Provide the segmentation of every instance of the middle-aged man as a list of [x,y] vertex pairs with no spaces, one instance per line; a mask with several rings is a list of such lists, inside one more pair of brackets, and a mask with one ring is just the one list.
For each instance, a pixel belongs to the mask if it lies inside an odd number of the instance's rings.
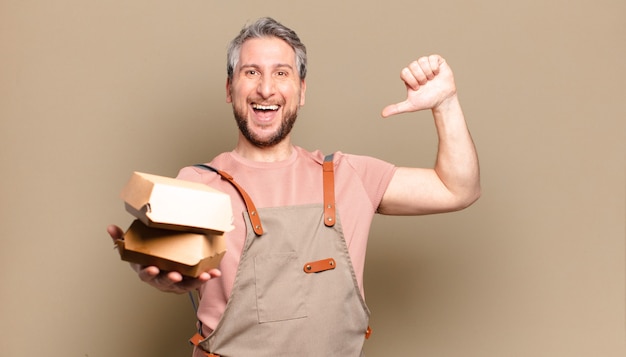
[[[219,267],[193,279],[172,271],[159,271],[158,267],[132,265],[142,280],[163,291],[181,293],[197,290],[200,298],[198,309],[199,333],[195,338],[194,356],[360,356],[367,333],[369,312],[364,300],[363,275],[366,246],[371,221],[375,213],[390,215],[419,215],[460,210],[472,204],[480,195],[479,168],[477,155],[459,103],[452,71],[446,61],[438,55],[423,56],[402,69],[401,78],[407,89],[407,100],[383,108],[382,117],[431,109],[439,140],[435,168],[398,167],[374,158],[337,152],[326,157],[318,151],[310,152],[292,144],[290,133],[300,108],[305,104],[307,60],[305,47],[295,32],[270,18],[262,18],[244,28],[228,47],[227,61],[226,102],[231,103],[239,131],[238,139],[233,151],[219,154],[205,166],[185,167],[177,178],[204,183],[231,195],[236,228],[226,235],[228,250]],[[123,230],[111,225],[107,230],[113,239],[122,239]]]

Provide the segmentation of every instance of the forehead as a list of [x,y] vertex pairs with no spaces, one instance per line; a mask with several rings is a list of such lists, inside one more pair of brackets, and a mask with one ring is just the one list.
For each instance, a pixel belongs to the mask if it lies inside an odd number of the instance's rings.
[[254,38],[246,40],[242,45],[240,55],[239,66],[246,66],[251,65],[262,66],[288,65],[295,69],[295,53],[291,46],[281,39],[274,37],[265,37],[261,38]]

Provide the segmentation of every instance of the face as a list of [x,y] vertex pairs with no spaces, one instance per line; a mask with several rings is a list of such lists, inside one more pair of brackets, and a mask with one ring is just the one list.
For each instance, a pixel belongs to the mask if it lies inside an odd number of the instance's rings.
[[234,115],[242,135],[255,146],[262,147],[270,147],[282,142],[289,134],[295,122],[299,107],[304,105],[305,92],[306,86],[304,81],[300,79],[295,61],[295,54],[292,48],[285,42],[275,37],[248,39],[242,46],[239,61],[234,69],[233,78],[227,82],[227,102],[232,103]]

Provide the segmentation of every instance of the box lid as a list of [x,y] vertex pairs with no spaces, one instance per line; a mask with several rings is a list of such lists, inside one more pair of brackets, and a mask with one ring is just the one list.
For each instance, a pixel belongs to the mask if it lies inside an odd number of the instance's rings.
[[125,202],[126,210],[146,225],[152,227],[168,229],[192,231],[209,231],[226,232],[232,230],[233,214],[229,195],[201,183],[192,182],[156,175],[138,172],[134,172],[121,193],[121,197]]

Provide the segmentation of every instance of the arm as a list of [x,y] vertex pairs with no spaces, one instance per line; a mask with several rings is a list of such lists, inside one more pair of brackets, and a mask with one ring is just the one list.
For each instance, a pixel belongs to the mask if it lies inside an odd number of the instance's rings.
[[[219,277],[222,273],[217,269],[213,269],[208,272],[204,272],[196,278],[185,277],[179,273],[173,271],[169,272],[161,271],[156,266],[150,266],[144,267],[137,264],[131,263],[131,268],[136,271],[141,280],[158,289],[165,292],[171,292],[181,294],[197,289],[205,282],[215,277]],[[106,228],[114,242],[119,239],[123,238],[124,232],[119,226],[111,225]]]
[[401,71],[401,78],[407,87],[407,100],[385,107],[382,113],[382,117],[428,109],[432,110],[439,141],[436,164],[433,169],[399,167],[394,175],[384,195],[378,211],[383,214],[398,215],[415,215],[446,212],[464,209],[480,197],[480,184],[478,158],[457,96],[453,73],[444,59],[437,55],[419,58]]

